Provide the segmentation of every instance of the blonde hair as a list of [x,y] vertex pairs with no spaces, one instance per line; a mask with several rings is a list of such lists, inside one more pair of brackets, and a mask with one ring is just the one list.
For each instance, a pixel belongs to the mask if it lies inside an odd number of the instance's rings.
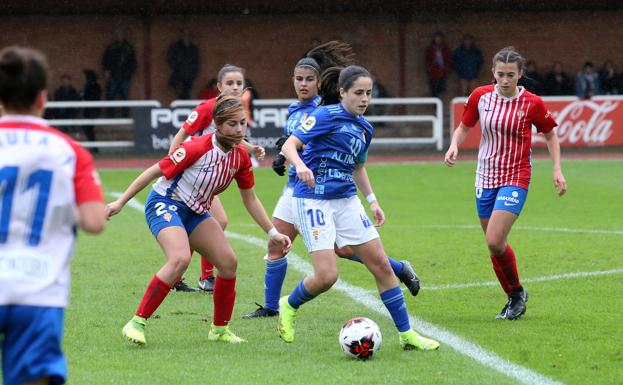
[[215,105],[213,109],[213,119],[217,127],[221,125],[230,119],[234,119],[239,112],[242,112],[244,115],[244,108],[241,101],[238,97],[226,95],[223,95],[218,97]]

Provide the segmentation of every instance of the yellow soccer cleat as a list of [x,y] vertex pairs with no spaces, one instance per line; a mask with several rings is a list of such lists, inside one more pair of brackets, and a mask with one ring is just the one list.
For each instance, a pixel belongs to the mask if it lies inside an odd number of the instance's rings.
[[208,340],[210,341],[227,342],[225,343],[235,344],[247,342],[246,340],[237,336],[232,332],[230,331],[228,326],[215,326],[213,323],[208,335]]
[[289,303],[286,295],[279,300],[279,312],[278,329],[280,337],[283,341],[290,343],[294,341],[295,328],[294,328],[296,316],[297,309],[293,308]]
[[145,335],[145,331],[146,319],[135,315],[123,328],[122,331],[123,336],[131,342],[138,345],[144,345],[146,342]]
[[424,337],[420,335],[416,332],[411,329],[407,331],[399,333],[400,340],[400,344],[403,350],[435,350],[439,349],[440,345],[437,341]]

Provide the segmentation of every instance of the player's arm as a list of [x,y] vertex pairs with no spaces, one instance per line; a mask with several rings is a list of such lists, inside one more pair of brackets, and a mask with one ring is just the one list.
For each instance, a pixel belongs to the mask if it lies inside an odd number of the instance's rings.
[[156,178],[164,175],[158,162],[144,171],[137,177],[117,200],[108,204],[108,217],[118,214],[126,203],[147,186],[151,182]]
[[176,148],[180,146],[180,144],[184,142],[189,136],[187,132],[186,132],[184,128],[180,128],[176,135],[174,137],[171,143],[171,145],[169,149],[169,153],[173,152]]
[[364,164],[356,164],[355,169],[353,174],[353,178],[358,188],[365,197],[370,205],[370,210],[373,214],[376,222],[374,226],[379,227],[383,225],[385,221],[385,215],[379,204],[377,199],[374,193],[366,170]]
[[444,161],[450,168],[454,165],[457,158],[459,152],[458,149],[460,145],[464,142],[469,132],[469,128],[462,121],[454,132],[452,138],[450,146],[445,155]]
[[303,142],[299,138],[292,134],[285,142],[282,147],[281,151],[285,157],[291,164],[295,166],[297,173],[298,178],[305,183],[310,187],[314,187],[314,176],[312,171],[308,168],[300,157],[298,151],[299,148],[302,148]]
[[104,230],[107,217],[107,211],[106,204],[101,201],[89,201],[78,205],[78,226],[87,233],[94,234],[99,234]]
[[552,130],[544,134],[550,156],[553,162],[553,182],[559,196],[561,196],[565,194],[567,190],[567,184],[562,172],[561,165],[561,157],[560,146],[559,141],[554,128]]
[[254,220],[270,237],[270,241],[279,244],[283,245],[283,251],[288,252],[291,246],[291,241],[288,236],[282,234],[277,231],[270,220],[261,202],[257,196],[253,188],[247,189],[240,189],[241,198],[246,209]]
[[262,160],[265,156],[265,151],[264,147],[258,145],[254,145],[245,140],[244,139],[241,143],[241,144],[245,149],[246,151],[255,156],[258,160]]

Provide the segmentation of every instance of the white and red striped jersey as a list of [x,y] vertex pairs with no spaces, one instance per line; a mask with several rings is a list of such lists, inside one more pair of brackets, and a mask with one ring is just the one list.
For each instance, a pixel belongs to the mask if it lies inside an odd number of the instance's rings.
[[200,136],[215,131],[215,125],[213,119],[213,109],[216,103],[216,98],[212,98],[201,102],[192,112],[188,117],[182,127],[189,136]]
[[475,89],[466,103],[461,122],[468,127],[473,127],[479,120],[482,134],[479,149],[475,185],[479,188],[494,188],[511,185],[518,186],[528,190],[531,176],[531,145],[532,125],[536,126],[537,132],[548,133],[558,125],[551,115],[540,97],[527,91],[522,87],[518,87],[518,91],[514,97],[508,98],[501,95],[497,89],[497,85],[487,85]]
[[254,187],[254,177],[250,157],[244,148],[239,145],[229,152],[224,152],[217,146],[215,134],[211,133],[200,137],[193,137],[164,158],[158,163],[164,175],[153,185],[153,189],[159,194],[185,203],[190,209],[199,214],[203,214],[209,210],[214,196],[224,191],[235,178],[239,189],[248,189]]
[[76,237],[77,218],[75,212],[78,205],[91,201],[103,201],[102,190],[89,153],[70,138],[48,125],[44,120],[30,116],[16,116],[0,117],[0,305],[21,305],[59,307],[66,307],[68,303],[70,275],[69,264],[73,254]]

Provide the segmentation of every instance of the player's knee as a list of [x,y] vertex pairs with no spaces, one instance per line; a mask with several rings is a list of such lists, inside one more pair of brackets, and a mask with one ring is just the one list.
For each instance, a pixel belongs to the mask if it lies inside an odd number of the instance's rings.
[[225,230],[228,224],[228,218],[225,216],[217,218],[217,222],[218,222],[223,231]]
[[219,276],[226,278],[232,278],[236,275],[237,267],[237,259],[236,255],[232,252],[221,256],[223,257],[219,259],[215,265],[219,272]]
[[498,256],[503,254],[505,250],[505,243],[503,239],[499,239],[498,237],[492,236],[487,235],[487,245],[491,255]]
[[316,280],[320,290],[325,291],[329,290],[335,283],[338,279],[338,275],[337,271],[325,271],[316,274]]
[[185,253],[183,252],[179,254],[170,259],[173,265],[174,270],[180,274],[181,275],[187,268],[190,262],[191,258],[190,254],[191,253],[187,252]]
[[340,257],[346,259],[350,259],[354,253],[353,252],[351,248],[347,246],[343,247],[340,248],[340,247],[335,246],[335,253]]

